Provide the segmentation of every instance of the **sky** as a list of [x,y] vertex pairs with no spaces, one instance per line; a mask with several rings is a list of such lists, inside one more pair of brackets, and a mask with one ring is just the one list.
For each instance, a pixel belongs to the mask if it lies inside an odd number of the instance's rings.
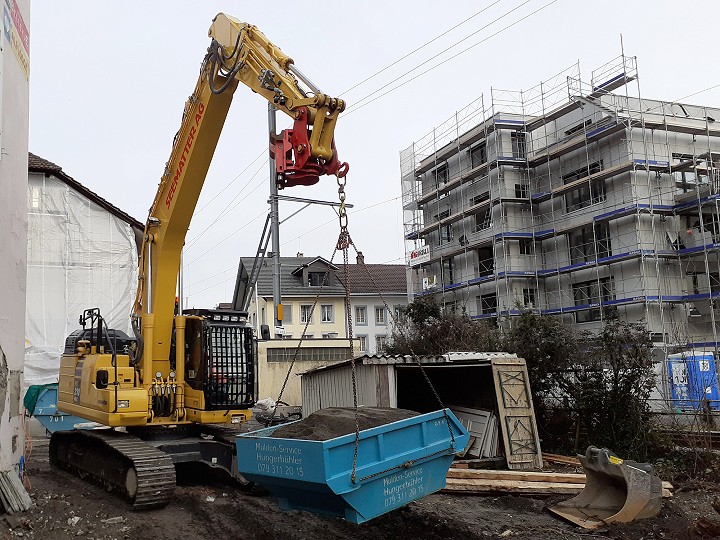
[[[491,88],[524,90],[579,62],[582,79],[620,55],[636,56],[641,97],[719,107],[720,84],[713,27],[720,17],[720,4],[715,0],[696,1],[638,0],[587,2],[580,0],[387,1],[339,2],[328,4],[167,0],[139,1],[31,0],[30,151],[61,166],[64,172],[144,223],[177,132],[185,101],[193,89],[209,42],[207,31],[214,16],[221,11],[255,25],[295,61],[295,65],[326,94],[346,99],[349,108],[338,119],[335,136],[340,159],[351,164],[346,187],[350,234],[368,263],[405,263],[399,153],[482,95],[487,101]],[[237,90],[187,236],[184,258],[186,307],[210,307],[232,299],[238,259],[255,254],[267,211],[269,180],[267,160],[267,102],[241,84]],[[329,206],[311,206],[280,225],[281,255],[331,256],[339,232],[336,215]],[[316,186],[287,189],[285,195],[337,201],[335,177],[323,177]],[[297,203],[280,202],[280,220],[301,208]],[[278,112],[278,131],[291,126],[290,118]]]

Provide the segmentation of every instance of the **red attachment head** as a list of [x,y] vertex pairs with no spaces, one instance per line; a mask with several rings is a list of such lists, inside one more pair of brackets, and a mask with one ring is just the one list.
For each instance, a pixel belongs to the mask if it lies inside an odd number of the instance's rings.
[[310,131],[308,125],[308,110],[304,107],[300,107],[292,129],[283,130],[278,137],[271,140],[270,151],[275,160],[279,188],[290,187],[298,185],[312,185],[318,182],[321,175],[336,175],[342,177],[346,175],[349,169],[349,165],[338,160],[334,139],[332,145],[332,158],[327,161],[311,157],[311,147],[309,141]]

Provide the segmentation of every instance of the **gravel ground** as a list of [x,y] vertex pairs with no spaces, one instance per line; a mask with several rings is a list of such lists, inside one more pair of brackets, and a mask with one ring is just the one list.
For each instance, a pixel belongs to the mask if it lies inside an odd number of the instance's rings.
[[368,540],[404,538],[416,540],[509,538],[540,540],[607,538],[628,540],[671,539],[696,539],[702,537],[690,531],[698,516],[720,519],[710,506],[710,501],[717,493],[717,486],[696,484],[690,489],[676,489],[676,497],[666,502],[659,517],[623,526],[615,526],[590,534],[553,516],[544,509],[557,500],[512,496],[470,496],[435,494],[361,525],[299,511],[281,511],[272,497],[252,496],[229,486],[196,484],[187,476],[181,475],[175,498],[166,508],[148,512],[131,512],[126,503],[97,486],[88,484],[64,471],[52,469],[47,460],[47,439],[34,439],[28,470],[34,507],[24,514],[0,515],[0,538],[34,538],[51,540],[81,537],[89,539],[210,538],[279,540],[292,539],[339,539]]

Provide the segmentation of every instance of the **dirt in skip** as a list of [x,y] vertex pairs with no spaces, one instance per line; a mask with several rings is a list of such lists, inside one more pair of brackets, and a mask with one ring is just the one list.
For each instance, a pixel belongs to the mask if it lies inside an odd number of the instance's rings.
[[[356,432],[356,416],[354,408],[334,407],[317,411],[298,421],[279,427],[272,433],[272,437],[279,438],[312,440],[317,441],[323,441]],[[412,411],[401,409],[370,407],[359,407],[357,411],[357,420],[360,431],[416,416],[420,413]]]
[[252,496],[232,487],[219,485],[179,485],[172,502],[165,509],[143,512],[129,511],[128,504],[102,488],[50,467],[47,457],[47,440],[36,441],[28,463],[34,506],[29,512],[0,517],[0,538],[33,538],[50,540],[76,538],[103,540],[113,539],[182,538],[223,538],[245,540],[341,539],[368,540],[404,538],[422,540],[459,540],[499,538],[541,540],[610,538],[619,540],[698,539],[687,532],[697,516],[719,517],[709,505],[714,494],[712,485],[686,492],[680,489],[674,499],[665,502],[659,517],[631,524],[613,526],[591,534],[556,518],[546,511],[545,507],[565,498],[544,499],[514,496],[485,496],[434,494],[358,526],[341,520],[298,511],[280,511],[274,498]]

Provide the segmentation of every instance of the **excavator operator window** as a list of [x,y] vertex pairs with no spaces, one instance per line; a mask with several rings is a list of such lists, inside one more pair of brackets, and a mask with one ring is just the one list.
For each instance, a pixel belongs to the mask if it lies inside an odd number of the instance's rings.
[[205,372],[203,358],[203,341],[202,337],[203,331],[203,323],[202,319],[196,318],[188,318],[186,322],[186,327],[185,334],[186,344],[185,353],[186,357],[185,362],[185,379],[190,386],[196,390],[202,390]]
[[254,378],[254,368],[252,338],[252,329],[244,324],[220,323],[204,320],[205,368],[206,377],[204,387],[206,405],[208,409],[219,409],[247,407],[252,405]]

